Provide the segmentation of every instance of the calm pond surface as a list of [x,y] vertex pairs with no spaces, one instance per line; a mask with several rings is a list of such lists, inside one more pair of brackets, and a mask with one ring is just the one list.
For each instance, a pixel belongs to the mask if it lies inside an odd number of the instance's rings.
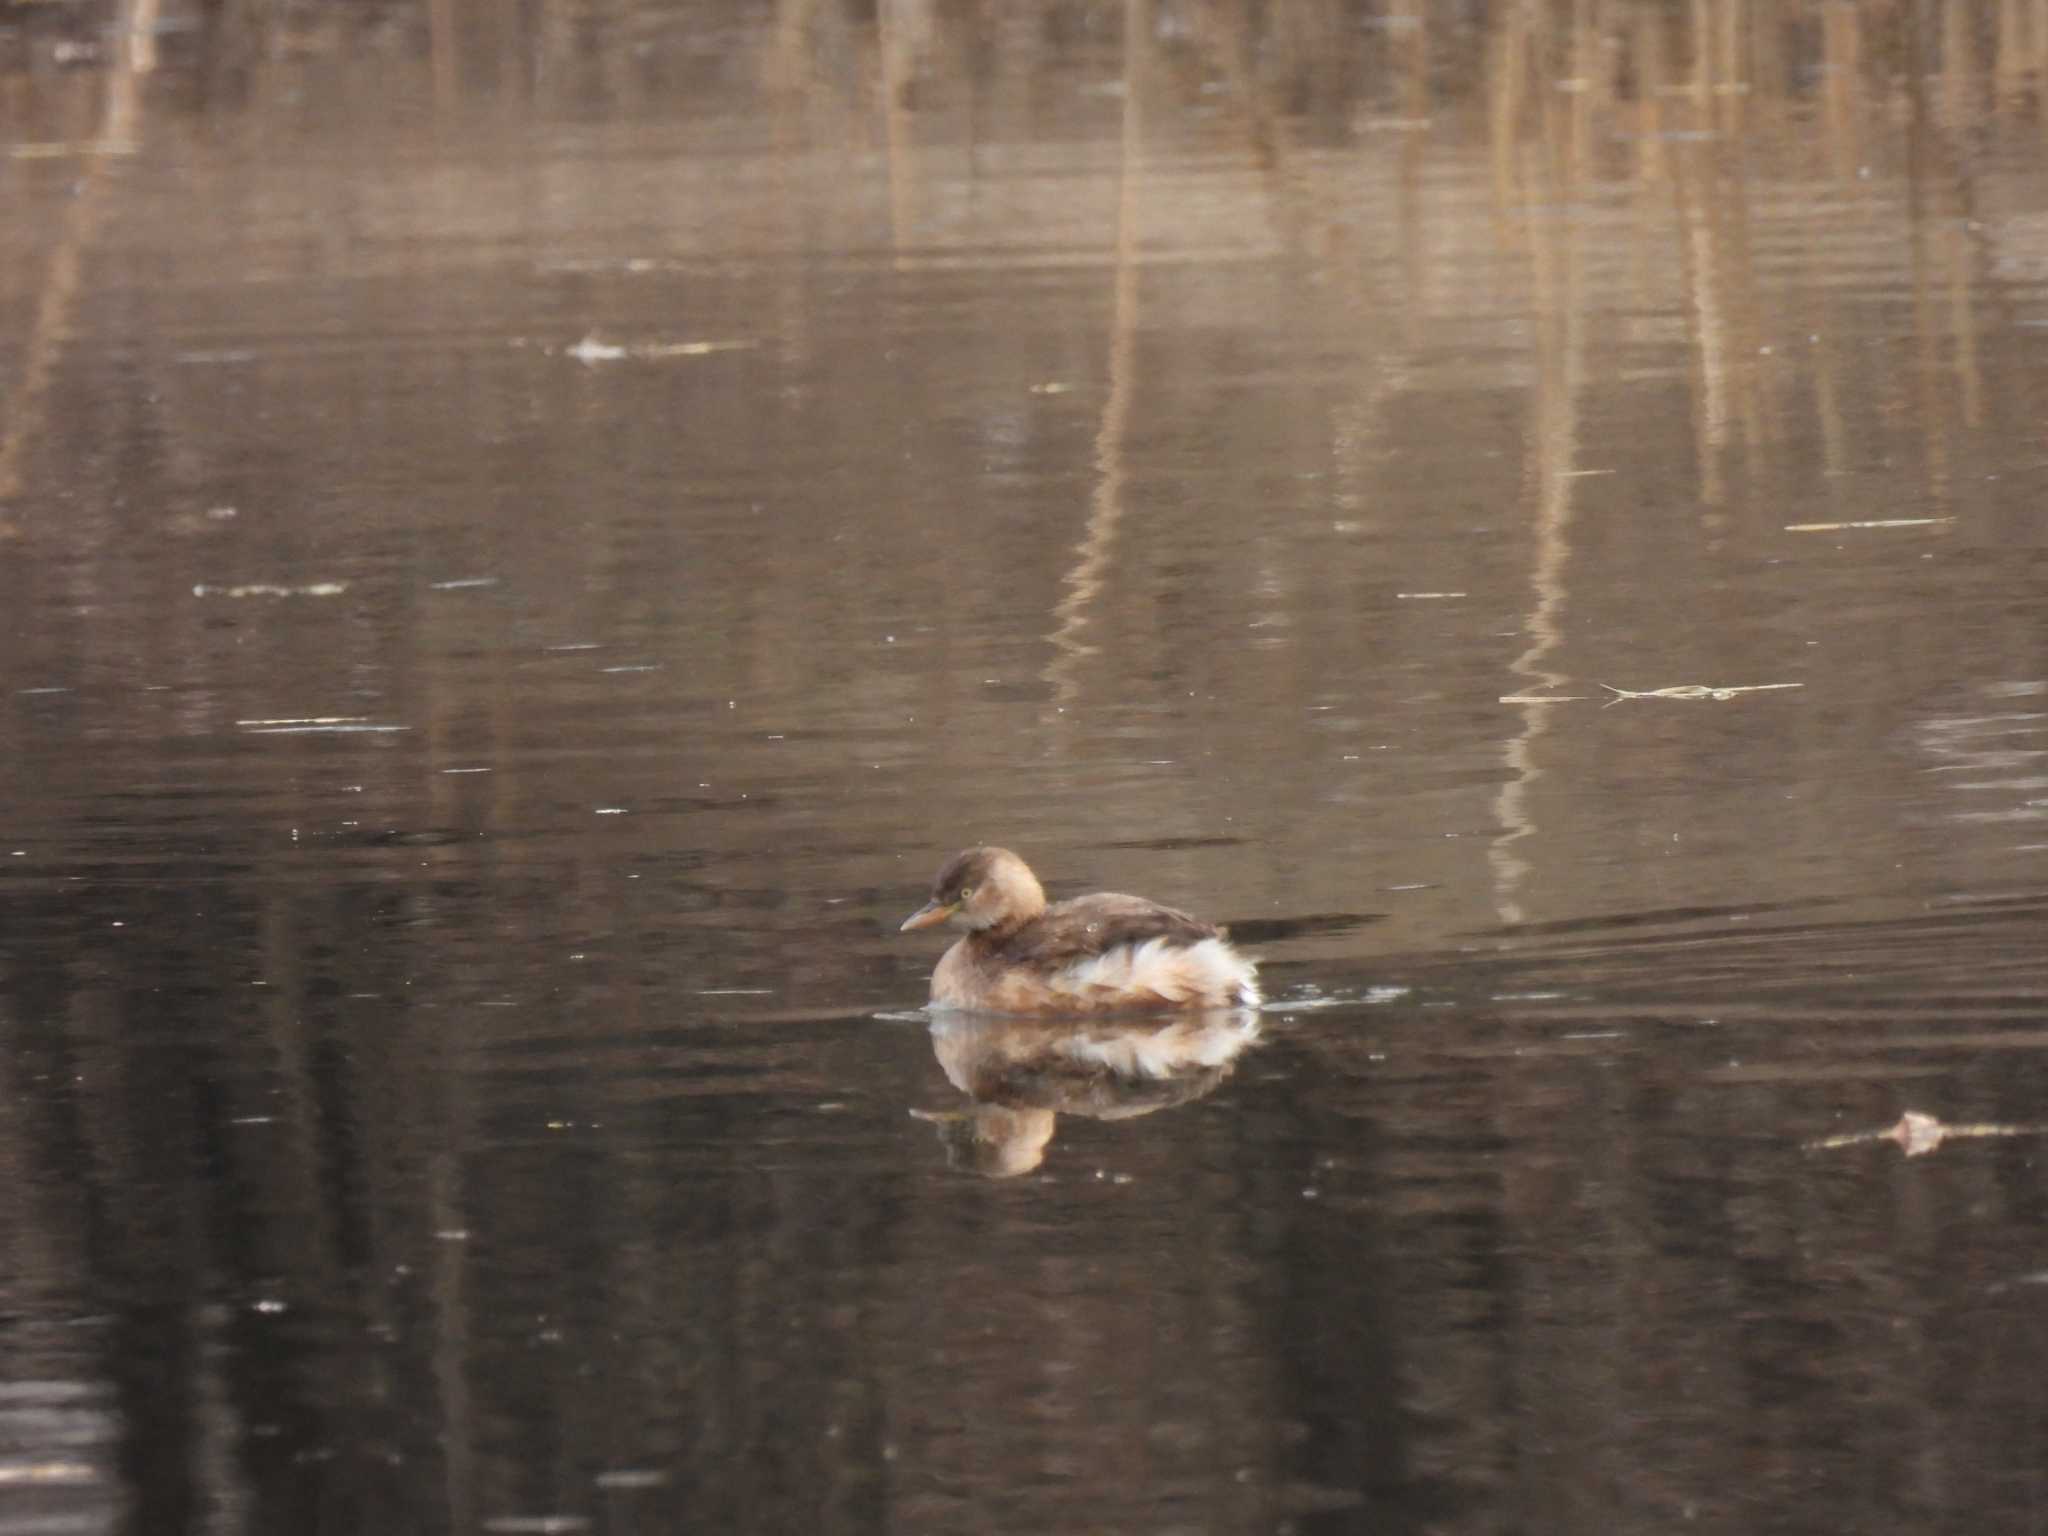
[[[2000,1533],[2048,1530],[2048,13],[2035,3],[1019,3],[93,3],[0,6],[0,1532]],[[1019,848],[1059,894],[1132,889],[1230,923],[1268,984],[1259,1013],[1086,1030],[924,1014],[935,936],[896,932],[945,855],[976,840]]]

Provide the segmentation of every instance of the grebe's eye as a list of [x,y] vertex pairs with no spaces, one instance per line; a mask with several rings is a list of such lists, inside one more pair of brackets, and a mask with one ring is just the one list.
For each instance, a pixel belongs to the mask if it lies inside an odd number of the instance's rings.
[[971,900],[976,888],[970,885],[968,886],[963,886],[960,890],[958,899],[963,903]]

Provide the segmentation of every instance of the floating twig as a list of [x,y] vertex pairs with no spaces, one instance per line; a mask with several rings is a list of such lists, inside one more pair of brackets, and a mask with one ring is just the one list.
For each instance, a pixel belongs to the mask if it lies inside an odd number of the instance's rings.
[[1608,701],[1610,705],[1626,699],[1726,700],[1745,693],[1803,688],[1803,683],[1790,682],[1761,685],[1720,686],[1698,685],[1677,685],[1644,691],[1626,690],[1602,683],[1597,684],[1616,697]]
[[593,333],[571,347],[562,349],[562,354],[587,365],[631,359],[638,360],[701,356],[721,352],[752,349],[760,345],[756,340],[744,339],[693,341],[676,343],[647,343],[613,344],[601,342]]
[[1954,523],[1954,516],[1865,520],[1784,525],[1783,532],[1829,532],[1851,530],[1871,530],[1933,526]]
[[347,582],[323,581],[300,585],[287,585],[272,583],[253,583],[228,586],[205,584],[195,585],[192,590],[194,597],[226,596],[231,598],[308,596],[323,597],[340,595],[348,590]]
[[1808,1143],[1808,1150],[1830,1150],[1848,1146],[1888,1141],[1896,1142],[1908,1157],[1921,1156],[1935,1151],[1945,1141],[1950,1139],[2035,1136],[2048,1134],[2048,1125],[1979,1124],[1945,1125],[1933,1115],[1907,1110],[1896,1124],[1881,1130],[1839,1134]]
[[78,141],[25,143],[11,146],[8,151],[9,158],[22,160],[104,156],[130,156],[139,153],[139,145],[131,141],[115,140],[86,140]]

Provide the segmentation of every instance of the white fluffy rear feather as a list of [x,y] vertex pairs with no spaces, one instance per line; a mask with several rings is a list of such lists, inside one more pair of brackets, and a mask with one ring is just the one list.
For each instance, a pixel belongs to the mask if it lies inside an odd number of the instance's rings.
[[1260,1000],[1255,966],[1218,939],[1209,937],[1189,946],[1163,937],[1135,945],[1124,945],[1067,966],[1049,978],[1048,985],[1056,995],[1093,1003],[1105,992],[1113,996],[1152,995],[1171,1003],[1204,1002],[1254,1007]]

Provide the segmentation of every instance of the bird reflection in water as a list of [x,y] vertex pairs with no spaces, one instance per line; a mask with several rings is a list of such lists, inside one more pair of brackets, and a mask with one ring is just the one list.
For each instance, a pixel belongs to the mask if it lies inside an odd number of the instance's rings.
[[936,1126],[951,1164],[991,1178],[1016,1177],[1040,1166],[1062,1113],[1104,1120],[1129,1119],[1204,1098],[1230,1075],[1240,1054],[1260,1038],[1258,1013],[1249,1009],[1218,1009],[1159,1018],[1057,1020],[941,1012],[930,1025],[935,1055],[950,1081],[973,1101],[965,1109],[911,1112]]

